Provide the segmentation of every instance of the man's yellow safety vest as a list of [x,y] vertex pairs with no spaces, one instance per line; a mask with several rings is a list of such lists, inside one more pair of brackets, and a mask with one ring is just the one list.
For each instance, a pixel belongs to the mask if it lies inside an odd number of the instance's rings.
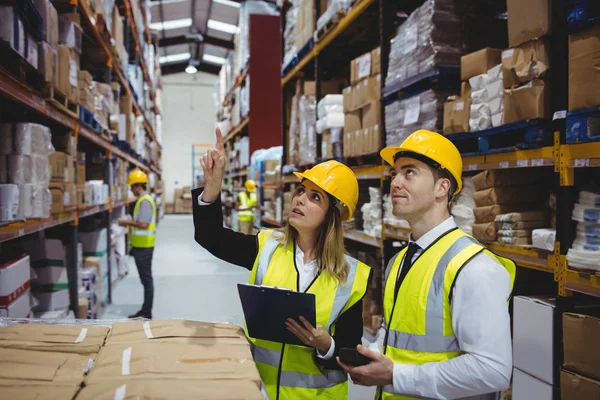
[[[309,347],[279,343],[250,337],[246,331],[247,336],[252,343],[253,356],[269,397],[272,400],[346,399],[348,395],[347,374],[341,370],[324,370],[314,362],[315,350]],[[316,323],[322,325],[333,337],[335,330],[335,323],[341,315],[363,298],[367,290],[370,267],[347,255],[346,259],[350,267],[347,283],[342,284],[335,278],[326,273],[319,274],[305,292],[314,294],[316,299]],[[292,243],[286,247],[275,239],[276,233],[270,230],[263,230],[258,234],[259,252],[250,275],[249,284],[273,286],[298,291],[298,274],[295,263],[295,247]]]
[[[512,290],[516,273],[516,267],[514,261],[494,255],[473,238],[457,228],[447,232],[431,245],[415,260],[400,286],[396,299],[395,294],[397,278],[407,247],[400,251],[390,263],[391,267],[387,267],[384,288],[384,317],[387,331],[383,351],[394,363],[413,364],[419,365],[430,362],[442,362],[463,354],[453,330],[450,300],[452,290],[456,277],[463,266],[478,254],[484,252],[503,266],[510,274]],[[378,388],[376,399],[411,399],[414,397],[393,394],[393,384]]]
[[[248,196],[247,192],[243,191],[238,194],[239,199],[240,207],[251,207],[256,206],[257,200],[256,193],[252,193]],[[249,209],[251,210],[239,211],[238,210],[239,220],[243,222],[252,222],[254,219],[254,209]]]
[[155,244],[156,224],[156,206],[152,197],[148,194],[143,194],[137,201],[134,208],[133,215],[134,220],[136,219],[139,213],[142,201],[146,200],[150,202],[152,209],[152,219],[147,229],[143,229],[131,226],[130,245],[134,248],[153,248]]

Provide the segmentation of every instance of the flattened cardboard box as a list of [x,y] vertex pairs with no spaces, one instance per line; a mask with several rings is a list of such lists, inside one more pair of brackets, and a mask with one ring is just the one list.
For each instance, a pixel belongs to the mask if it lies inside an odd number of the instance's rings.
[[85,372],[88,371],[94,360],[95,355],[85,355],[53,352],[47,351],[35,351],[12,349],[6,349],[0,348],[0,358],[2,366],[0,369],[0,379],[22,380],[44,382],[60,385],[77,385],[83,382]]
[[238,326],[234,325],[184,320],[167,320],[159,321],[135,322],[120,322],[113,325],[107,340],[107,344],[147,342],[148,340],[184,338],[207,338],[230,339],[241,339],[247,344],[243,330]]
[[568,107],[570,111],[589,108],[596,106],[600,104],[600,24],[594,27],[586,30],[569,36],[569,103]]
[[250,380],[260,385],[261,380],[257,370],[248,346],[191,346],[187,344],[163,343],[135,343],[131,344],[114,344],[103,347],[98,356],[91,372],[87,377],[86,384],[118,380],[125,381],[151,379],[179,380],[191,379],[195,381],[234,380]]
[[39,351],[47,351],[71,353],[85,354],[92,353],[98,353],[103,344],[110,329],[106,327],[84,326],[86,327],[44,324],[16,324],[0,328],[0,348],[8,348],[29,349]]
[[478,191],[494,187],[524,186],[533,184],[540,178],[536,171],[525,169],[514,169],[510,170],[485,170],[472,177],[472,182],[476,191]]
[[4,380],[0,379],[0,391],[5,399],[14,399],[59,400],[69,400],[74,398],[80,389],[80,386],[76,385],[55,385],[48,383],[38,383],[27,380]]
[[574,373],[563,369],[561,372],[560,384],[561,390],[561,398],[567,400],[596,400],[600,399],[600,382]]
[[539,38],[541,39],[526,42],[514,48],[505,50],[502,54],[502,75],[504,88],[508,89],[530,81],[536,79],[544,78],[550,67],[550,41],[546,38]]
[[114,398],[156,400],[206,399],[215,400],[237,400],[241,399],[254,400],[264,400],[259,388],[255,382],[244,380],[233,380],[226,382],[226,388],[222,382],[214,381],[204,381],[200,384],[192,381],[183,381],[142,380],[129,382],[117,381],[111,381],[95,383],[87,386],[79,393],[77,400],[114,400]]
[[564,364],[565,368],[595,379],[600,379],[600,358],[598,355],[598,339],[600,336],[600,319],[598,318],[586,315],[573,313],[563,313],[563,334],[564,356]]
[[495,204],[495,205],[480,207],[475,207],[473,210],[475,217],[477,223],[494,222],[496,217],[501,214],[505,214],[513,212],[524,211],[534,209],[540,207],[536,205],[523,204],[519,205],[501,205]]
[[499,223],[515,223],[519,221],[546,221],[548,216],[545,211],[531,211],[527,212],[512,212],[504,214],[500,214],[496,216],[495,221]]
[[491,188],[480,191],[476,191],[474,195],[474,200],[478,208],[479,207],[501,204],[505,205],[520,204],[529,204],[539,202],[540,198],[540,191],[534,187],[530,187],[529,190],[525,190],[521,187],[514,188]]

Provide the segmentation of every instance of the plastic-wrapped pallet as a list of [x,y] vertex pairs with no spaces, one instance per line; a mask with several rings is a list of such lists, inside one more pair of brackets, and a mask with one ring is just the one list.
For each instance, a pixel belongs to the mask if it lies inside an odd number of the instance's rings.
[[351,7],[352,1],[350,0],[328,0],[327,8],[317,20],[316,29],[319,30],[323,27],[339,13],[346,14]]
[[299,163],[304,164],[315,163],[317,154],[316,121],[317,121],[316,102],[314,96],[302,96],[299,101],[299,120],[300,126],[299,149]]
[[398,145],[411,134],[418,129],[425,129],[440,132],[443,130],[443,123],[444,105],[449,93],[437,92],[429,90],[415,96],[395,102],[386,106],[385,112],[386,140],[388,146]]
[[284,56],[282,66],[283,67],[287,66],[299,50],[296,48],[295,37],[295,31],[299,10],[298,6],[297,1],[291,1],[292,7],[287,11],[286,16],[286,20],[285,29],[283,34],[284,46]]
[[316,126],[317,133],[321,134],[326,130],[336,128],[344,128],[344,123],[343,100],[343,95],[327,95],[320,100],[317,106],[317,112],[318,120]]
[[462,44],[462,35],[461,22],[455,13],[454,0],[426,0],[423,5],[413,12],[409,17],[399,28],[396,35],[391,41],[388,75],[385,82],[386,88],[409,78],[428,71],[437,66],[460,66],[460,58],[463,53]]
[[600,271],[600,267],[597,261],[600,256],[600,188],[595,185],[588,185],[580,192],[578,203],[576,203],[573,212],[572,219],[577,222],[576,236],[572,248],[568,250],[567,259],[569,266],[575,268]]
[[504,90],[502,70],[502,65],[500,64],[489,70],[487,74],[479,75],[472,78],[469,81],[472,91],[471,97],[472,101],[469,125],[472,132],[478,131],[500,126],[504,124]]
[[362,206],[361,209],[363,221],[363,231],[368,235],[380,238],[382,230],[381,219],[382,219],[381,210],[381,192],[380,188],[373,187],[369,187],[369,191],[370,201]]
[[241,3],[239,14],[239,29],[240,33],[238,57],[238,65],[243,69],[247,64],[249,57],[249,34],[250,16],[251,14],[274,15],[279,15],[274,5],[263,1],[249,1]]
[[396,227],[402,228],[409,229],[409,225],[407,221],[396,217],[393,214],[393,206],[390,195],[386,194],[383,198],[384,218],[384,224],[389,225]]
[[465,177],[463,180],[463,188],[457,197],[451,209],[451,213],[454,218],[457,225],[460,229],[469,234],[472,234],[472,226],[475,222],[475,216],[473,210],[475,207],[474,195],[475,189],[471,178]]

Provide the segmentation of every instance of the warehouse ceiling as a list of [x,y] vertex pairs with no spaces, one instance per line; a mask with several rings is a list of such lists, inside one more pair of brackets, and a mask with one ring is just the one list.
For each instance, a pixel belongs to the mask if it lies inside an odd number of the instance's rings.
[[164,75],[183,72],[190,62],[194,63],[199,71],[205,72],[217,75],[223,62],[233,49],[233,39],[238,23],[240,1],[230,0],[151,0],[151,7],[152,20],[151,28],[156,35],[159,47],[158,54],[160,58],[161,68]]

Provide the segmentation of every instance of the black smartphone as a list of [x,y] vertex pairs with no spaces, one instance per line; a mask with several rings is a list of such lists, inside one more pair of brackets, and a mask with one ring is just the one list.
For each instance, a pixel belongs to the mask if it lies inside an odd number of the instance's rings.
[[355,366],[363,366],[368,364],[373,360],[358,352],[356,349],[348,348],[340,348],[338,354],[340,361],[348,365]]

